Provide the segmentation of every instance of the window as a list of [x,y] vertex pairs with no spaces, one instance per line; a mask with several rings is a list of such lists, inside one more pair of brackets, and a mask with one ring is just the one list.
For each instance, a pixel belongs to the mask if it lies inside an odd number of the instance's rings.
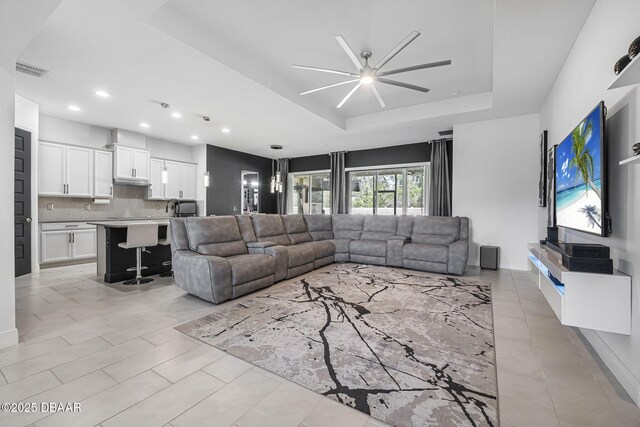
[[289,174],[289,192],[288,214],[330,214],[330,180],[328,172],[311,173],[308,172],[304,173],[295,173]]
[[388,215],[399,215],[403,214],[416,215],[425,215],[427,211],[426,206],[427,195],[428,163],[424,165],[367,170],[355,170],[349,172],[349,213]]

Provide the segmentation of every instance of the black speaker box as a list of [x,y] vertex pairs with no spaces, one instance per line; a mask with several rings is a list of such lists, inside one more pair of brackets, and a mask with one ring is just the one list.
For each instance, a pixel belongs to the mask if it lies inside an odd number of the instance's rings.
[[562,265],[570,271],[584,272],[606,274],[613,274],[613,261],[609,258],[597,258],[577,257],[571,256],[566,253],[562,253]]
[[558,227],[547,227],[547,241],[553,242],[557,242],[559,234],[558,233]]
[[566,254],[573,257],[598,258],[610,258],[610,248],[606,246],[598,244],[569,243],[564,243],[564,249]]
[[497,270],[499,265],[499,247],[493,246],[480,246],[480,265],[481,269],[486,269]]

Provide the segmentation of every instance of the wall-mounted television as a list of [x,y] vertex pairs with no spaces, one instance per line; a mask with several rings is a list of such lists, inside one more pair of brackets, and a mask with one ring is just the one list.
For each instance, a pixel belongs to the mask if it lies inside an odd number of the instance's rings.
[[606,149],[604,129],[605,123],[605,105],[601,101],[572,131],[556,148],[555,163],[555,188],[556,222],[558,226],[564,227],[602,236],[608,236]]

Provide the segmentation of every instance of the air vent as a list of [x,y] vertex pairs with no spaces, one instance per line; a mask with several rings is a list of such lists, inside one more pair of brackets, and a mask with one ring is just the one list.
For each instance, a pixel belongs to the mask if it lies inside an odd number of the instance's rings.
[[16,71],[38,78],[42,77],[49,72],[48,70],[41,68],[33,66],[20,62],[16,62]]
[[440,136],[449,136],[453,135],[453,131],[452,129],[450,130],[443,130],[438,132]]

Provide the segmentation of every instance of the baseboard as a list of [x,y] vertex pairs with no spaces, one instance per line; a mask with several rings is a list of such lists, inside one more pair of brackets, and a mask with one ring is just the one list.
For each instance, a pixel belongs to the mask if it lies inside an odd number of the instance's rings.
[[18,344],[18,331],[14,327],[14,329],[0,333],[0,349],[2,349],[13,346]]
[[627,392],[632,400],[640,407],[640,381],[633,375],[596,331],[585,329],[579,329],[621,385]]

